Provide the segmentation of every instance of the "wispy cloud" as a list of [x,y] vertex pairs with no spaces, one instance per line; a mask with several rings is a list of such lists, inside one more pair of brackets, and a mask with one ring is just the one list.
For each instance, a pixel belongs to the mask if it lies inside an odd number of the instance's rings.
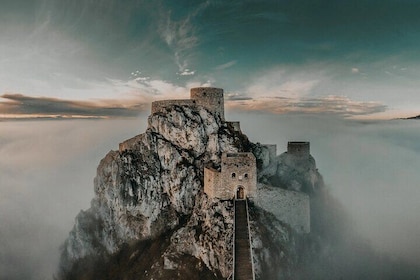
[[261,72],[255,74],[255,76],[249,83],[243,91],[248,95],[254,97],[266,97],[279,96],[293,98],[311,95],[319,84],[329,80],[328,67],[323,65],[307,65],[305,68],[288,66],[281,66]]
[[184,76],[191,76],[195,74],[195,71],[189,70],[191,69],[186,68],[183,72],[179,73],[179,75]]
[[178,74],[183,76],[188,75],[194,75],[195,71],[191,69],[192,52],[199,44],[199,39],[197,35],[197,29],[192,22],[195,17],[204,9],[208,6],[208,2],[205,2],[199,6],[184,17],[178,20],[173,19],[171,11],[165,11],[162,17],[163,19],[160,24],[159,32],[162,38],[169,47],[170,47],[174,54],[174,60],[179,70]]
[[226,63],[219,65],[214,68],[216,70],[223,70],[231,67],[235,65],[238,62],[235,60],[231,60],[233,61],[230,61]]

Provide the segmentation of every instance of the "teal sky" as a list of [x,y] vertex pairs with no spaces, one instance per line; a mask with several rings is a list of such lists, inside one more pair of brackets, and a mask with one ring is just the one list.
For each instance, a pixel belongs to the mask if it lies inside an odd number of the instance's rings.
[[135,116],[140,111],[149,111],[149,103],[156,99],[186,97],[190,87],[204,85],[225,88],[228,108],[241,111],[262,111],[280,114],[330,114],[334,116],[355,118],[383,118],[411,116],[419,113],[420,63],[420,2],[387,0],[379,1],[329,1],[325,0],[287,1],[190,1],[78,0],[74,1],[42,0],[4,0],[0,14],[0,113],[2,118],[19,117],[116,117]]

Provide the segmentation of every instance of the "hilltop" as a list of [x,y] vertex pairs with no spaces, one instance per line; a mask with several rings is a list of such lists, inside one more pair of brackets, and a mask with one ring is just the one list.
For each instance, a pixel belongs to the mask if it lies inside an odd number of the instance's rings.
[[[224,119],[223,94],[222,89],[206,88],[192,89],[192,98],[187,100],[161,101],[153,104],[146,131],[121,143],[118,151],[110,151],[100,162],[94,182],[95,195],[88,210],[80,212],[76,217],[75,224],[63,246],[58,279],[231,279],[233,266],[234,200],[246,198],[249,202],[249,222],[253,263],[256,279],[307,279],[312,277],[320,279],[334,279],[348,274],[348,261],[355,277],[370,275],[376,277],[377,267],[363,265],[375,258],[369,247],[354,236],[349,222],[339,204],[330,196],[316,167],[315,160],[310,154],[309,142],[289,142],[287,151],[277,155],[276,146],[253,143],[241,131],[239,122],[229,122]],[[359,247],[356,259],[346,259],[342,254]],[[227,180],[241,182],[221,192],[217,189],[228,186]],[[245,157],[252,161],[225,161],[230,157]],[[232,172],[230,168],[239,168],[243,173]],[[243,163],[247,169],[241,169]]]

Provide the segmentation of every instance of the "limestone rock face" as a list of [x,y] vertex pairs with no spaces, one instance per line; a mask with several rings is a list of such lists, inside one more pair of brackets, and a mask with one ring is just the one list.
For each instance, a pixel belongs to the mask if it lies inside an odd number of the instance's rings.
[[[219,165],[221,152],[235,152],[248,149],[249,141],[245,136],[231,129],[220,121],[220,117],[212,114],[205,109],[174,105],[161,112],[151,115],[148,120],[148,129],[143,133],[121,144],[122,150],[109,152],[99,165],[94,183],[95,196],[92,201],[90,210],[80,212],[76,219],[76,223],[64,245],[61,264],[64,271],[71,269],[73,263],[85,257],[118,252],[124,244],[154,238],[178,227],[183,217],[193,217],[186,227],[199,223],[203,227],[215,222],[211,216],[213,214],[219,217],[221,223],[212,228],[215,232],[202,229],[203,233],[198,235],[194,248],[178,248],[204,261],[207,266],[216,270],[227,265],[227,257],[231,252],[215,253],[211,249],[215,243],[224,244],[220,248],[229,246],[225,239],[231,238],[232,217],[226,214],[230,206],[224,203],[214,205],[206,203],[202,189],[203,168],[205,164]],[[189,233],[181,229],[175,233],[174,240],[180,235],[187,239]],[[212,234],[224,234],[224,240],[213,238]]]
[[264,147],[257,144],[253,146],[253,151],[257,158],[261,158],[260,164],[261,166],[258,176],[258,180],[263,183],[266,183],[284,189],[301,192],[312,195],[318,192],[323,188],[324,184],[323,178],[316,167],[315,159],[310,155],[304,158],[285,152],[277,156],[269,161],[268,158],[267,151]]
[[[94,196],[89,210],[79,212],[75,224],[62,248],[59,279],[100,279],[116,273],[105,269],[116,269],[116,263],[129,264],[127,271],[118,271],[119,279],[132,279],[131,275],[141,275],[140,279],[183,279],[186,274],[192,280],[195,274],[198,279],[227,279],[232,272],[233,217],[233,202],[207,198],[203,191],[203,171],[205,165],[220,166],[221,153],[226,152],[253,152],[257,159],[259,180],[276,184],[285,189],[304,191],[315,188],[320,178],[312,161],[302,163],[283,155],[273,158],[265,148],[260,145],[250,143],[247,137],[220,119],[220,115],[213,114],[201,106],[171,105],[149,116],[147,131],[120,144],[120,151],[110,151],[99,164],[94,182]],[[257,279],[275,279],[270,276],[287,276],[296,259],[295,240],[296,232],[267,210],[251,204],[251,230],[253,237],[254,259]],[[98,259],[102,274],[85,273],[97,267]],[[143,251],[149,254],[136,262]],[[281,266],[276,265],[276,261],[281,261]]]
[[233,242],[234,218],[233,213],[233,201],[208,200],[206,196],[202,196],[197,202],[197,206],[194,210],[190,219],[186,225],[173,234],[171,240],[171,244],[165,254],[170,258],[175,258],[180,255],[185,254],[191,255],[201,260],[210,268],[214,271],[218,271],[224,278],[228,277],[232,271],[233,263],[233,254],[232,250]]

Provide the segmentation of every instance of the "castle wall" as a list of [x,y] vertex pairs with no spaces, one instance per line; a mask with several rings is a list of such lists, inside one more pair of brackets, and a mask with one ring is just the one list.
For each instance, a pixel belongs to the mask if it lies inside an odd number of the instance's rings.
[[179,99],[175,100],[164,100],[156,101],[152,102],[151,114],[153,114],[159,112],[163,112],[164,109],[168,107],[173,105],[184,106],[186,105],[191,106],[195,105],[197,103],[193,100],[189,99]]
[[204,192],[211,198],[217,197],[216,192],[220,187],[220,172],[214,169],[210,168],[204,168]]
[[199,87],[195,88],[191,88],[190,93],[190,99],[195,100],[198,105],[202,106],[212,112],[218,113],[224,122],[224,104],[223,89],[218,88],[206,87]]
[[309,157],[310,153],[310,142],[288,142],[287,152],[290,154],[300,157]]
[[310,201],[309,196],[304,193],[286,190],[274,187],[270,188],[264,186],[264,190],[258,192],[258,196],[254,200],[255,204],[272,213],[280,220],[290,225],[295,231],[302,233],[310,233]]
[[238,187],[241,186],[244,188],[245,197],[254,197],[256,193],[256,184],[257,180],[256,167],[256,159],[252,153],[223,153],[222,156],[221,179],[221,190],[223,190],[223,194],[226,199],[230,199],[235,198]]

